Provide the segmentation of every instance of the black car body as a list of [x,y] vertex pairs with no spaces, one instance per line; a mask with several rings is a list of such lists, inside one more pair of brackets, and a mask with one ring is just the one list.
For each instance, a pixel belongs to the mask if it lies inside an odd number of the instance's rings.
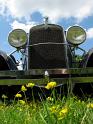
[[[2,64],[0,64],[0,69],[1,71],[3,70],[7,72],[7,70],[10,70],[10,78],[13,73],[14,73],[16,79],[20,78],[29,79],[29,80],[34,78],[41,77],[40,75],[44,75],[43,76],[46,74],[46,70],[49,76],[52,75],[53,77],[57,77],[58,75],[63,81],[62,77],[63,78],[66,76],[64,74],[68,75],[68,79],[70,74],[70,77],[74,75],[79,76],[81,73],[81,78],[82,76],[82,74],[87,74],[86,68],[89,67],[93,67],[93,49],[89,50],[89,52],[87,52],[80,47],[80,44],[84,42],[86,39],[86,31],[81,27],[77,25],[72,26],[65,31],[64,31],[63,27],[55,24],[48,24],[47,20],[46,22],[45,20],[45,24],[37,25],[31,28],[28,34],[23,30],[21,29],[16,29],[9,33],[9,37],[8,38],[9,44],[17,49],[16,51],[17,51],[21,52],[23,57],[21,60],[22,61],[21,66],[21,71],[16,68],[20,65],[16,62],[16,58],[14,58],[13,54],[8,55],[1,51],[0,50],[0,54],[1,58],[0,59]],[[81,52],[82,50],[82,55],[77,55],[76,51],[78,48]],[[89,74],[92,73],[90,68],[89,70]],[[2,71],[1,74],[1,79],[2,77]],[[14,53],[15,51],[11,52]],[[78,81],[80,82],[78,78]],[[3,57],[3,61],[2,59]]]

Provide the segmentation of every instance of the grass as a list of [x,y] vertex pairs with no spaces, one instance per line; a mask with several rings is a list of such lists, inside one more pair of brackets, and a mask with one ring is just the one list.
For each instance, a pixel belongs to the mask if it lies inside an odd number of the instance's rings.
[[[22,87],[20,92],[16,94],[14,99],[12,103],[11,104],[7,104],[7,97],[4,95],[2,96],[4,100],[0,104],[0,124],[92,124],[93,122],[93,99],[87,98],[89,99],[81,100],[74,96],[70,97],[72,96],[65,97],[64,95],[61,99],[60,96],[56,98],[55,95],[55,90],[53,89],[56,84],[52,82],[53,83],[47,83],[49,84],[45,87],[49,89],[52,88],[53,90],[53,91],[50,96],[45,99],[41,99],[41,101],[35,101],[33,97],[33,100],[29,102],[27,102],[27,100],[25,92],[27,92],[27,87]],[[32,89],[34,85],[32,84],[26,86],[30,87]],[[24,100],[21,95],[21,93],[22,91],[25,97]]]
[[83,101],[76,99],[78,98],[73,97],[67,98],[63,97],[61,100],[59,99],[56,100],[50,97],[47,98],[47,99],[41,102],[32,102],[28,103],[24,102],[24,104],[19,102],[20,101],[15,101],[17,102],[9,105],[8,105],[4,103],[0,104],[0,124],[53,124],[51,123],[56,124],[92,124],[93,122],[93,101],[90,99],[86,100],[88,101]]

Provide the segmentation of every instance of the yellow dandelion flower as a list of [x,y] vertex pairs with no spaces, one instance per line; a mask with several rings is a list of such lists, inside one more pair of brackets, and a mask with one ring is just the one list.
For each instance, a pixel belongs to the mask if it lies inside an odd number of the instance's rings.
[[45,86],[46,90],[47,88],[48,90],[53,88],[57,85],[56,82],[50,82],[46,85],[48,86]]
[[87,105],[88,108],[93,108],[93,103],[90,103],[88,104]]
[[59,116],[58,120],[60,120],[64,118],[68,112],[68,108],[67,107],[63,107],[65,108],[61,108],[63,109],[59,111],[59,115],[57,116]]
[[19,100],[18,102],[23,105],[25,105],[25,101],[23,100]]
[[60,112],[59,114],[62,115],[60,114],[65,114],[69,111],[68,110],[67,108],[63,108]]
[[17,110],[21,112],[22,110],[22,108],[18,107],[17,106]]
[[56,113],[57,111],[57,106],[52,106],[50,109],[51,113]]
[[24,85],[22,85],[21,90],[22,91],[24,92],[28,90],[27,89]]
[[3,110],[4,108],[4,106],[2,105],[0,105],[0,110]]
[[31,87],[32,88],[36,85],[33,83],[29,83],[25,86],[27,87]]
[[15,97],[20,98],[22,97],[22,95],[18,93],[15,95]]
[[55,100],[51,97],[48,97],[47,100],[48,101],[52,101]]
[[61,120],[65,117],[63,116],[62,116],[57,119],[60,120]]
[[50,113],[55,113],[59,112],[59,107],[61,106],[58,105],[56,105],[51,107],[48,109],[52,112]]
[[81,103],[81,100],[78,100],[78,103]]
[[7,99],[8,98],[4,93],[2,96],[3,99]]
[[59,113],[59,116],[62,116],[68,113],[68,109],[69,108],[65,107],[61,109]]

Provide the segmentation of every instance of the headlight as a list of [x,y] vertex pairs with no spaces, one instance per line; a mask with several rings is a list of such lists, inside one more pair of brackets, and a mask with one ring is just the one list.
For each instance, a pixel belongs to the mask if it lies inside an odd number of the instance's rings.
[[11,46],[18,48],[20,48],[26,44],[27,42],[27,35],[25,31],[21,29],[17,29],[13,30],[13,31],[9,33],[8,39],[8,43],[9,42]]
[[78,26],[74,26],[70,27],[67,31],[66,37],[67,41],[71,43],[71,44],[78,45],[82,43],[86,40],[86,33],[84,29],[82,27]]

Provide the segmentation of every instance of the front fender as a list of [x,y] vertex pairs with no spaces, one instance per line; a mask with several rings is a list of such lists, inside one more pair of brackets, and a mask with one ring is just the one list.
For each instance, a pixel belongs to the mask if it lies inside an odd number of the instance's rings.
[[4,52],[0,50],[0,70],[17,70],[16,64],[15,63],[13,59]]
[[93,48],[91,49],[90,49],[84,57],[82,64],[83,64],[83,67],[93,67]]

